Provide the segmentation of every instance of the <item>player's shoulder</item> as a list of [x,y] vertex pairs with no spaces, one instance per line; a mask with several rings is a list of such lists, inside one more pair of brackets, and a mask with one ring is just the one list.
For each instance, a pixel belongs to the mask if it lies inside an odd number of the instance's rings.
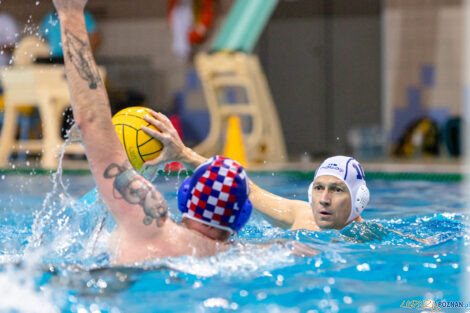
[[292,202],[291,206],[294,216],[294,222],[291,228],[294,229],[307,229],[316,230],[317,227],[312,214],[312,209],[309,203],[305,201],[296,200]]
[[293,211],[294,211],[296,215],[300,215],[302,216],[306,214],[308,214],[312,215],[312,210],[310,205],[309,202],[305,201],[297,200],[291,200],[290,206]]

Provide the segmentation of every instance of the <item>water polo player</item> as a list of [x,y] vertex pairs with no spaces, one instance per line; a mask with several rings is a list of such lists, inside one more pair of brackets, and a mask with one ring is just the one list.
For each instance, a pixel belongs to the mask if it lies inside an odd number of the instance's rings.
[[[336,156],[327,159],[317,168],[314,179],[308,189],[309,202],[287,199],[273,194],[261,188],[249,180],[250,192],[249,196],[254,208],[264,215],[274,225],[294,230],[299,229],[316,230],[335,229],[340,230],[354,221],[362,222],[363,220],[360,215],[369,202],[369,191],[367,187],[363,168],[355,158],[343,156]],[[141,127],[145,132],[161,141],[165,146],[160,156],[154,160],[146,162],[146,166],[173,160],[179,161],[191,166],[195,167],[204,162],[205,158],[199,155],[189,148],[184,146],[176,131],[167,117],[160,113],[150,111],[152,117],[144,117],[144,119],[162,131],[158,132],[146,127]],[[430,243],[424,239],[414,237],[391,229],[387,229],[381,225],[373,223],[384,231],[381,233],[391,232],[425,244]]]
[[[369,192],[367,188],[362,167],[355,159],[343,156],[337,156],[326,160],[318,167],[315,177],[309,189],[309,202],[287,199],[270,193],[249,181],[250,187],[249,197],[255,208],[264,215],[274,224],[283,228],[316,230],[329,229],[342,229],[353,221],[361,221],[360,213],[365,209],[369,199]],[[146,166],[172,160],[180,161],[190,166],[196,167],[206,160],[189,148],[185,147],[168,118],[163,114],[151,111],[152,117],[144,117],[144,119],[161,130],[161,133],[145,127],[141,127],[146,133],[163,142],[164,148],[159,157],[152,161],[147,162]]]
[[90,167],[101,197],[116,221],[117,227],[113,232],[111,242],[112,258],[115,263],[139,262],[158,257],[193,255],[198,257],[209,256],[230,247],[226,240],[245,225],[251,213],[251,204],[248,199],[249,187],[244,169],[236,162],[223,157],[214,157],[199,166],[192,177],[184,182],[178,193],[178,207],[183,213],[182,223],[177,224],[168,217],[168,208],[165,200],[158,189],[133,169],[119,140],[111,121],[111,111],[109,105],[109,100],[91,51],[85,26],[83,11],[87,0],[53,0],[60,19],[65,67],[75,121],[80,129]]

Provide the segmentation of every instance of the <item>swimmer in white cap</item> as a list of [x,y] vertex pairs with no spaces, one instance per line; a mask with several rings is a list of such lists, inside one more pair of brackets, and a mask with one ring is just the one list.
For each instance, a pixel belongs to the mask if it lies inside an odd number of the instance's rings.
[[[249,180],[249,198],[254,208],[261,213],[273,224],[280,227],[293,230],[304,229],[317,231],[331,229],[340,230],[353,222],[363,222],[361,214],[368,204],[370,195],[366,184],[364,170],[358,161],[351,157],[343,156],[334,156],[323,161],[317,169],[313,180],[308,189],[308,196],[309,202],[297,200],[292,200],[275,195],[261,188]],[[162,132],[157,132],[145,127],[142,129],[148,134],[163,142],[165,147],[157,159],[148,162],[144,165],[153,165],[175,160],[195,168],[207,160],[189,148],[184,146],[178,134],[167,117],[163,114],[151,111],[152,117],[145,117],[146,121],[157,127]],[[422,243],[428,244],[427,240],[418,238],[390,229],[386,229],[382,225],[376,224],[383,229]]]
[[[254,208],[264,215],[273,224],[284,228],[295,229],[321,230],[328,229],[341,229],[354,221],[362,221],[360,215],[367,205],[369,198],[369,194],[364,177],[364,172],[360,164],[353,158],[342,156],[337,156],[326,159],[317,169],[314,180],[308,190],[309,202],[283,198],[268,192],[256,185],[250,180],[250,192],[249,196]],[[143,127],[144,131],[161,141],[165,147],[162,153],[157,159],[147,162],[146,165],[153,165],[169,161],[179,161],[193,167],[199,166],[205,159],[183,144],[176,131],[165,115],[151,111],[152,117],[146,117],[145,120],[157,127],[161,132],[154,131],[148,128]]]
[[310,185],[308,191],[308,199],[313,211],[313,215],[316,225],[321,229],[341,229],[350,223],[355,220],[361,220],[360,215],[367,205],[369,201],[369,191],[366,185],[364,172],[361,165],[354,158],[342,156],[336,156],[327,159],[316,169],[314,180]]

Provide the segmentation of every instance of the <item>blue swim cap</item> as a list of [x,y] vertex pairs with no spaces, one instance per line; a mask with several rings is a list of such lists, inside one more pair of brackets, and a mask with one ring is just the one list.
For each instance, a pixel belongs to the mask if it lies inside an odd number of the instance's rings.
[[248,199],[249,189],[247,177],[245,170],[238,162],[222,156],[215,156],[198,167],[191,178],[186,179],[181,186],[178,193],[178,208],[183,213],[183,217],[189,218],[208,225],[234,233],[240,230],[247,223],[252,211],[252,202]]

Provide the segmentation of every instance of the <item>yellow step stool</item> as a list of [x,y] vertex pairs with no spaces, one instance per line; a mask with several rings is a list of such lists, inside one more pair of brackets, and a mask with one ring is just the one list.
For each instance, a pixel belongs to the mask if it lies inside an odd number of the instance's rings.
[[[58,154],[64,142],[60,136],[64,109],[70,106],[70,97],[63,65],[29,65],[22,67],[17,66],[4,68],[1,73],[1,80],[4,91],[4,121],[0,136],[0,167],[7,167],[10,153],[28,151],[32,153],[42,153],[41,166],[47,169],[57,168]],[[38,107],[43,131],[42,139],[17,141],[15,138],[17,126],[17,120],[19,109],[25,106]],[[78,143],[73,143],[66,147],[65,153],[84,153],[84,148]],[[103,75],[104,70],[100,69]]]
[[[242,135],[247,164],[265,162],[287,162],[287,154],[282,129],[266,78],[263,72],[258,59],[256,55],[248,55],[238,52],[229,53],[221,52],[212,54],[200,53],[195,58],[196,68],[201,80],[210,115],[210,131],[206,139],[193,149],[202,155],[209,156],[221,153],[221,140],[224,130],[228,129],[227,125],[230,117],[234,116],[251,118],[252,128]],[[230,88],[240,90],[240,102],[226,102],[224,98],[225,92]]]

